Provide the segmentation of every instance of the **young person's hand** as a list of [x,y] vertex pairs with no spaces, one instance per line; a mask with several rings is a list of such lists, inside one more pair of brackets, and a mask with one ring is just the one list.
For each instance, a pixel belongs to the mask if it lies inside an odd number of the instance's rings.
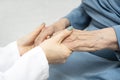
[[40,46],[43,50],[45,53],[49,63],[53,63],[51,64],[58,63],[64,63],[66,60],[70,55],[72,51],[64,45],[63,46],[62,41],[72,33],[73,32],[66,29],[64,30],[63,30],[59,33],[41,43]]
[[35,47],[35,40],[38,36],[41,31],[45,26],[44,22],[42,25],[37,28],[32,32],[25,36],[17,40],[17,44],[18,46],[19,52],[21,56],[25,53],[31,49]]

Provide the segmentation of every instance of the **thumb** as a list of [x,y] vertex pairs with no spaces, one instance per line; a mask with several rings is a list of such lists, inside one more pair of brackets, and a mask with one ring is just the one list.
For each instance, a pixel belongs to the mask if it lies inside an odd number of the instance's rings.
[[72,33],[72,30],[64,29],[66,30],[61,31],[59,34],[54,36],[53,39],[54,40],[57,42],[61,43],[64,39]]

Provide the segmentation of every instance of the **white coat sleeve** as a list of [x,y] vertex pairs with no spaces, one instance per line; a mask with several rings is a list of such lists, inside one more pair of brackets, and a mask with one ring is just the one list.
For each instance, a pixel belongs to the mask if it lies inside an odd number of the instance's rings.
[[21,57],[19,57],[19,59],[15,61],[14,65],[9,68],[9,69],[4,72],[0,72],[0,80],[47,80],[47,79],[49,75],[48,76],[49,70],[49,68],[47,60],[45,55],[43,51],[40,47],[35,47],[35,48],[29,51]]
[[10,68],[15,62],[17,60],[20,58],[20,54],[19,54],[16,41],[14,42],[13,42],[4,47],[0,48],[0,71],[3,72]]

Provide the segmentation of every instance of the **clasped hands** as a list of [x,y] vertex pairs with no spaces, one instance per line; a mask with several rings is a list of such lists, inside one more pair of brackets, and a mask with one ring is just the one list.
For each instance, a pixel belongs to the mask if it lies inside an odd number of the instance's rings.
[[39,41],[39,37],[41,36],[39,36],[43,29],[44,31],[45,27],[45,24],[43,24],[37,28],[32,32],[25,36],[17,40],[17,44],[20,55],[22,56],[28,51],[32,49],[37,46],[40,46],[43,50],[49,63],[51,64],[52,62],[52,64],[57,63],[64,63],[66,60],[70,55],[72,51],[64,45],[62,43],[63,40],[73,32],[71,31],[66,29],[59,33],[59,34],[52,37],[48,39],[47,37],[43,42],[40,43]]
[[91,31],[79,30],[75,29],[71,31],[70,31],[66,29],[61,27],[59,28],[52,25],[48,27],[45,27],[45,24],[43,24],[34,31],[26,36],[22,38],[17,41],[18,43],[18,47],[21,55],[25,54],[24,53],[37,46],[40,46],[44,51],[49,63],[62,63],[66,62],[66,60],[70,55],[72,52],[73,51],[95,51],[108,48],[110,49],[117,50],[118,48],[117,40],[115,32],[113,28],[108,28],[97,30]]

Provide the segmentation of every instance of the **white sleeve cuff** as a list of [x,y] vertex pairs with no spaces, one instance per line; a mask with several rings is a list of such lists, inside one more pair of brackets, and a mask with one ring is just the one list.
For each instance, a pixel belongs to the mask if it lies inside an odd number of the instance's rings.
[[39,80],[47,80],[47,79],[49,75],[49,69],[48,62],[44,53],[41,47],[38,46],[24,54],[23,56],[18,59],[20,60],[17,60],[15,64],[10,68],[12,69],[9,69],[9,70],[5,72],[5,75],[7,79],[6,80],[8,79],[13,80],[36,80],[34,79],[39,78]]
[[20,56],[18,50],[16,41],[14,42],[13,42],[2,48],[1,47],[0,56],[0,71],[4,72],[5,71],[11,67],[16,61],[17,60],[21,57]]

